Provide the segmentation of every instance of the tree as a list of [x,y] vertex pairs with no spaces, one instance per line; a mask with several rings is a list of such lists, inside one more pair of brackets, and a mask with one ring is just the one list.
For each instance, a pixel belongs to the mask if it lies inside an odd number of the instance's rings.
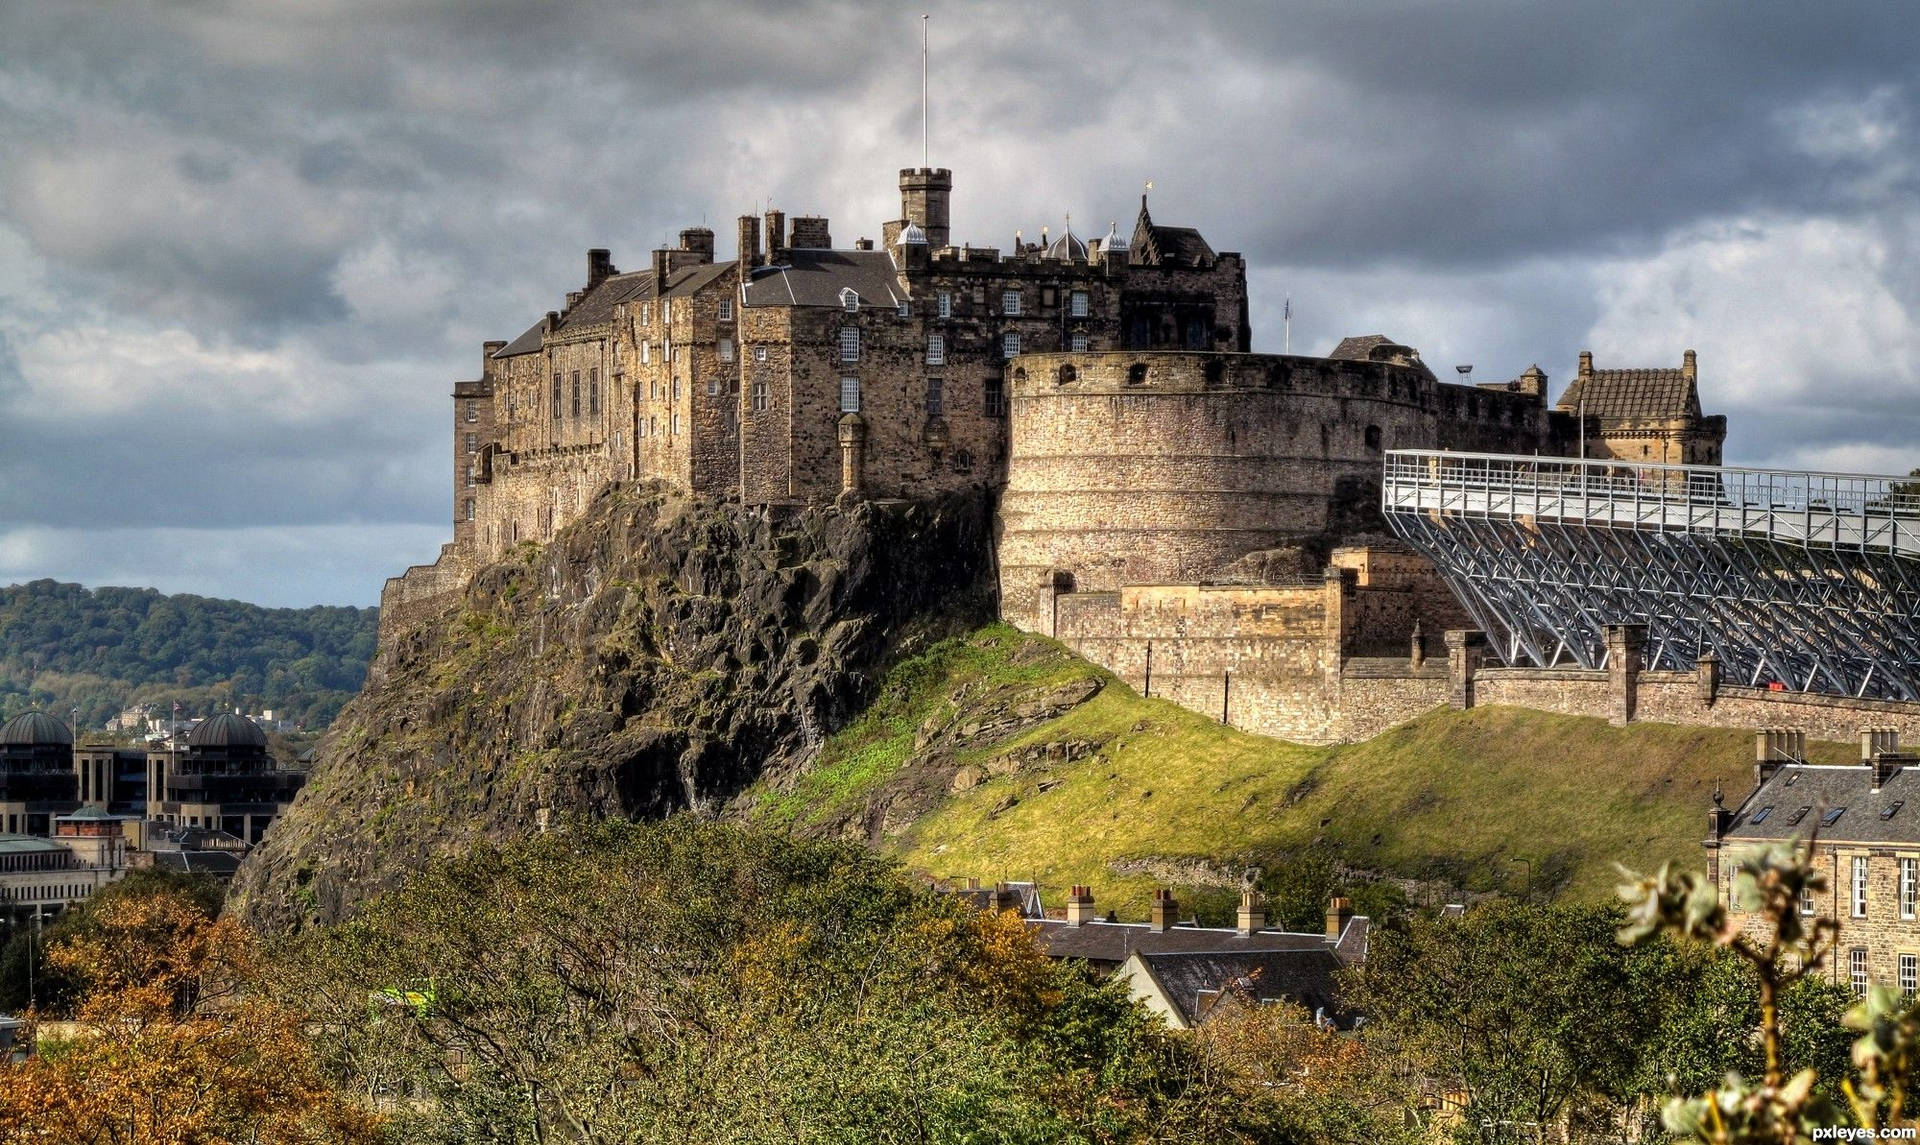
[[81,985],[76,1034],[66,1041],[43,1040],[25,1062],[0,1064],[0,1139],[41,1141],[54,1145],[221,1145],[229,1142],[356,1143],[377,1140],[376,1122],[367,1112],[334,1096],[306,1048],[298,1014],[256,996],[258,956],[248,935],[231,921],[214,919],[192,895],[177,888],[117,897],[98,908],[91,927],[50,946],[49,962]]
[[1758,1085],[1739,1072],[1729,1073],[1719,1087],[1698,1097],[1682,1093],[1669,1102],[1662,1114],[1669,1130],[1711,1145],[1787,1145],[1813,1139],[1814,1130],[1841,1126],[1849,1113],[1856,1127],[1876,1131],[1911,1123],[1904,1113],[1920,1067],[1920,1004],[1877,986],[1845,1016],[1845,1026],[1860,1033],[1851,1050],[1856,1074],[1838,1082],[1846,1113],[1822,1091],[1819,1068],[1809,1065],[1788,1076],[1788,1021],[1793,990],[1814,975],[1837,941],[1838,924],[1829,918],[1800,915],[1801,896],[1825,889],[1826,879],[1813,862],[1814,840],[1756,848],[1739,858],[1730,902],[1722,899],[1716,883],[1694,872],[1674,873],[1665,865],[1651,877],[1625,872],[1632,882],[1619,888],[1632,910],[1618,939],[1633,946],[1664,934],[1717,947],[1748,966],[1758,981],[1760,1061]]
[[1162,1028],[1120,993],[1047,961],[1024,923],[912,886],[859,846],[798,841],[732,826],[677,822],[584,824],[438,862],[347,925],[301,936],[275,953],[280,994],[306,1008],[323,1059],[355,1088],[387,1103],[404,1138],[419,1141],[1120,1141],[1228,1139],[1256,1122],[1188,1040]]
[[1391,1044],[1440,1090],[1465,1093],[1467,1119],[1549,1127],[1563,1123],[1588,1094],[1620,1102],[1630,1097],[1642,1047],[1655,1028],[1666,989],[1658,960],[1643,952],[1623,950],[1610,941],[1620,920],[1617,912],[1591,908],[1488,901],[1457,917],[1412,917],[1383,927],[1370,939],[1369,962],[1354,980],[1353,1001],[1372,1018],[1368,1035]]

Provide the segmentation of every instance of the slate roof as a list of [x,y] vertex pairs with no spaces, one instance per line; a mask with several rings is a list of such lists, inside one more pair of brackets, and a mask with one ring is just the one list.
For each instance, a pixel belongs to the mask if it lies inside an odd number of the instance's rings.
[[543,320],[536,323],[492,356],[497,359],[516,356],[539,351],[542,346],[542,336],[545,324]]
[[1395,346],[1404,345],[1382,334],[1371,334],[1362,336],[1351,336],[1343,338],[1326,357],[1331,359],[1369,361],[1372,350],[1381,346]]
[[[1723,838],[1732,841],[1782,841],[1802,837],[1817,828],[1821,842],[1920,844],[1920,767],[1903,767],[1890,776],[1877,793],[1872,791],[1872,771],[1867,765],[1788,765],[1776,772],[1741,804]],[[1824,814],[1844,807],[1843,813],[1831,825],[1821,825]]]
[[1701,414],[1695,383],[1687,378],[1682,367],[1633,369],[1595,370],[1589,375],[1577,377],[1560,398],[1557,407],[1561,411],[1578,412],[1583,399],[1586,416],[1610,419],[1645,419],[1689,416],[1698,418]]
[[1216,999],[1232,993],[1259,1002],[1289,1001],[1337,1020],[1342,1013],[1333,976],[1342,967],[1332,953],[1323,949],[1240,952],[1140,953],[1138,958],[1189,1027],[1200,1024]]
[[154,853],[154,863],[156,867],[192,874],[206,874],[225,879],[232,878],[240,864],[242,856],[232,852],[210,851],[160,851]]
[[[611,321],[616,307],[624,303],[654,298],[652,270],[614,274],[604,280],[560,317],[554,334],[563,336],[567,333],[604,325]],[[705,288],[717,279],[734,273],[735,264],[732,260],[680,268],[669,275],[664,296],[669,298],[690,296]],[[532,326],[492,356],[497,359],[537,352],[542,348],[545,334],[545,319]]]
[[[1250,954],[1284,951],[1330,950],[1324,935],[1266,930],[1243,936],[1237,929],[1176,926],[1158,932],[1145,923],[1090,922],[1080,926],[1060,919],[1036,922],[1041,944],[1049,956],[1118,965],[1136,952],[1150,954],[1179,953]],[[1356,916],[1342,935],[1343,953],[1356,947],[1363,956],[1368,919]]]
[[756,269],[746,289],[745,305],[757,307],[799,306],[841,307],[841,290],[850,287],[858,293],[861,306],[893,307],[909,299],[890,254],[883,251],[796,249],[788,252],[789,262],[780,266]]
[[1185,227],[1168,227],[1155,224],[1151,218],[1144,194],[1129,248],[1131,258],[1136,263],[1176,262],[1191,263],[1197,258],[1204,262],[1212,262],[1216,254],[1197,229]]

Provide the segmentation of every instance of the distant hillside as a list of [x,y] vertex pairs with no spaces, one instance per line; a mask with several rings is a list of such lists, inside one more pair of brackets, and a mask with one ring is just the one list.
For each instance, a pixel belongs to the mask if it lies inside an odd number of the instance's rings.
[[148,702],[167,712],[176,700],[188,716],[239,706],[251,712],[267,707],[310,728],[326,725],[360,688],[375,646],[377,610],[346,607],[271,609],[235,601],[112,587],[89,590],[79,585],[42,580],[0,589],[0,719],[34,706],[65,714],[78,707],[82,726],[97,729],[128,705]]
[[[813,835],[860,837],[929,874],[987,880],[1037,879],[1056,903],[1070,883],[1090,883],[1101,907],[1144,918],[1152,886],[1175,885],[1184,904],[1217,921],[1229,921],[1241,872],[1258,867],[1270,893],[1284,899],[1303,869],[1352,891],[1390,882],[1416,897],[1497,891],[1601,900],[1618,881],[1613,865],[1700,867],[1709,795],[1717,781],[1736,804],[1751,782],[1752,738],[1742,731],[1642,723],[1618,729],[1598,720],[1506,707],[1435,711],[1360,744],[1312,748],[1249,735],[1159,699],[1149,699],[1052,641],[995,625],[935,647],[892,670],[874,707],[828,741],[804,772],[773,772],[737,801],[739,813]],[[1846,745],[1811,744],[1816,762],[1845,762]],[[1325,900],[1305,895],[1306,923]]]

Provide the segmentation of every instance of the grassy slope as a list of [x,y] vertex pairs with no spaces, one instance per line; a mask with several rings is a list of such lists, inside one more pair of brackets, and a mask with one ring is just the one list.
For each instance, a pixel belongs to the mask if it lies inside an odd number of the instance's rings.
[[[979,707],[1079,676],[1103,676],[1107,686],[1093,699],[1023,735],[961,753],[958,762],[1013,755],[1042,742],[1100,745],[1090,757],[1015,770],[943,799],[883,844],[910,866],[942,875],[1039,880],[1055,897],[1071,882],[1090,883],[1100,902],[1127,917],[1143,915],[1151,887],[1202,860],[1223,871],[1283,862],[1288,854],[1319,843],[1350,868],[1475,890],[1544,891],[1593,900],[1611,893],[1615,861],[1646,868],[1668,861],[1697,867],[1709,793],[1718,780],[1736,803],[1751,779],[1751,736],[1741,731],[1644,724],[1615,729],[1601,721],[1501,707],[1431,713],[1362,744],[1317,749],[1244,734],[1159,699],[1147,699],[1048,642],[996,625],[901,665],[868,716],[829,740],[817,766],[788,791],[760,793],[759,813],[802,829],[843,817],[918,764],[915,739],[944,720],[977,718]],[[1813,745],[1816,760],[1847,759],[1846,745]]]

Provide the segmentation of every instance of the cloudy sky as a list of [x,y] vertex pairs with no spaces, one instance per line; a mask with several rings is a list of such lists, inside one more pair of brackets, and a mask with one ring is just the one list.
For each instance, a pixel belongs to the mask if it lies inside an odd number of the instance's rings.
[[955,169],[954,237],[997,246],[1071,215],[1083,235],[1130,221],[1147,178],[1159,222],[1192,225],[1251,263],[1256,350],[1280,350],[1282,299],[1294,298],[1293,349],[1323,354],[1342,334],[1384,332],[1488,380],[1540,363],[1560,389],[1583,347],[1603,366],[1672,364],[1696,347],[1707,408],[1731,415],[1728,461],[1874,471],[1920,467],[1920,22],[1909,3],[1541,3],[1489,0],[1241,4],[717,2],[662,5],[439,0],[174,0],[168,3],[0,1],[0,584],[44,576],[229,596],[271,604],[374,603],[383,577],[432,557],[450,531],[448,389],[477,373],[481,341],[515,336],[583,279],[585,248],[605,245],[628,267],[680,226],[727,221],[765,206],[831,215],[837,241],[873,234],[897,211],[894,171],[920,161],[919,13],[932,12],[933,162]]

